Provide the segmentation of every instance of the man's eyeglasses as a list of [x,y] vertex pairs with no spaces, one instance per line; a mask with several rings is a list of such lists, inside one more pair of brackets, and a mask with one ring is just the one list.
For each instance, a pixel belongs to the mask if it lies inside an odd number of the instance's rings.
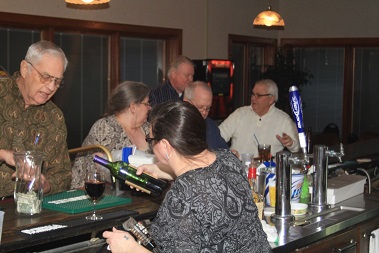
[[251,96],[252,96],[258,99],[260,99],[262,97],[268,96],[272,96],[272,94],[256,94],[253,92],[252,91]]
[[201,112],[207,112],[208,113],[211,109],[211,107],[199,107],[194,104],[190,99],[189,102],[193,105]]
[[43,74],[39,72],[31,62],[27,61],[27,63],[31,65],[36,72],[40,75],[40,80],[42,84],[48,84],[54,81],[55,86],[58,88],[63,86],[65,82],[66,81],[62,78],[58,78],[47,74]]

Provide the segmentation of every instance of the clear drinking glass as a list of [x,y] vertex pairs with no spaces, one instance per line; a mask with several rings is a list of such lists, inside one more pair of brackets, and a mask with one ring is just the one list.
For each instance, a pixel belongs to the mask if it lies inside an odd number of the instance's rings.
[[89,216],[86,217],[87,220],[101,220],[103,217],[96,214],[96,205],[99,199],[102,195],[105,189],[105,178],[104,173],[98,172],[87,172],[86,174],[85,183],[85,187],[87,194],[91,197],[93,204],[93,214]]

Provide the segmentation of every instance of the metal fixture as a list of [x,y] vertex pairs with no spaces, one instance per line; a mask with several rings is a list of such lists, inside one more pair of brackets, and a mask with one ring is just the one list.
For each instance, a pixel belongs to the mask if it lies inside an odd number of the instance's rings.
[[277,12],[273,11],[269,0],[268,3],[268,9],[258,14],[256,18],[254,19],[253,24],[255,26],[265,26],[269,27],[273,26],[278,27],[284,27],[285,25],[283,18]]
[[90,5],[103,4],[108,3],[111,1],[109,0],[65,0],[66,3],[73,4],[86,5]]
[[323,145],[315,145],[313,151],[313,160],[315,171],[312,175],[313,177],[312,200],[309,206],[312,212],[320,212],[330,207],[327,203],[327,188],[328,166],[328,157],[337,157],[341,163],[342,161],[342,156],[344,156],[344,150],[342,142],[340,145],[340,152],[336,152],[332,150],[330,152],[327,146]]
[[291,200],[291,181],[292,183],[291,174],[291,170],[289,160],[291,153],[287,151],[281,151],[276,154],[277,169],[276,170],[276,197],[275,214],[272,215],[272,222],[277,223],[283,221],[293,221],[294,217],[291,213],[290,198]]

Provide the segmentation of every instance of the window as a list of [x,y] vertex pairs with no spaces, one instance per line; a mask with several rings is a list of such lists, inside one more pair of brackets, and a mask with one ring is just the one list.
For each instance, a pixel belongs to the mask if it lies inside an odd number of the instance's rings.
[[28,47],[33,43],[42,39],[53,41],[64,50],[69,61],[69,65],[65,73],[68,83],[54,95],[53,100],[61,109],[64,113],[68,130],[68,148],[80,147],[93,123],[103,115],[109,93],[116,85],[125,80],[141,81],[149,86],[153,86],[163,81],[168,63],[176,56],[181,54],[182,40],[182,31],[177,29],[115,24],[100,22],[45,17],[7,13],[3,13],[0,32],[0,65],[11,74],[19,69],[20,62],[24,57]]
[[294,50],[295,55],[298,65],[308,68],[314,76],[311,86],[301,87],[302,91],[302,98],[305,103],[304,116],[305,125],[311,126],[314,132],[320,133],[328,123],[334,123],[340,126],[341,137],[343,142],[348,143],[352,141],[354,136],[360,139],[366,139],[379,136],[379,115],[376,111],[376,95],[379,91],[379,87],[377,84],[377,73],[379,73],[379,38],[358,38],[356,39],[282,39],[281,46],[291,46]]
[[308,69],[315,77],[309,81],[312,83],[305,86],[301,86],[301,96],[303,103],[303,115],[305,127],[312,127],[312,131],[315,133],[321,133],[328,123],[335,123],[341,130],[342,126],[342,121],[343,103],[342,99],[344,75],[344,48],[294,48],[295,61],[301,69]]

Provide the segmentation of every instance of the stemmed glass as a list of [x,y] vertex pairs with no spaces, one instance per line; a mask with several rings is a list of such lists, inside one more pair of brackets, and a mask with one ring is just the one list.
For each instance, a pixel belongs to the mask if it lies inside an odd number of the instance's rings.
[[89,216],[86,217],[87,220],[100,220],[104,217],[97,215],[96,214],[96,204],[99,199],[102,195],[105,189],[105,178],[104,173],[98,172],[87,172],[86,174],[85,183],[85,187],[87,194],[91,197],[93,204],[93,214]]

